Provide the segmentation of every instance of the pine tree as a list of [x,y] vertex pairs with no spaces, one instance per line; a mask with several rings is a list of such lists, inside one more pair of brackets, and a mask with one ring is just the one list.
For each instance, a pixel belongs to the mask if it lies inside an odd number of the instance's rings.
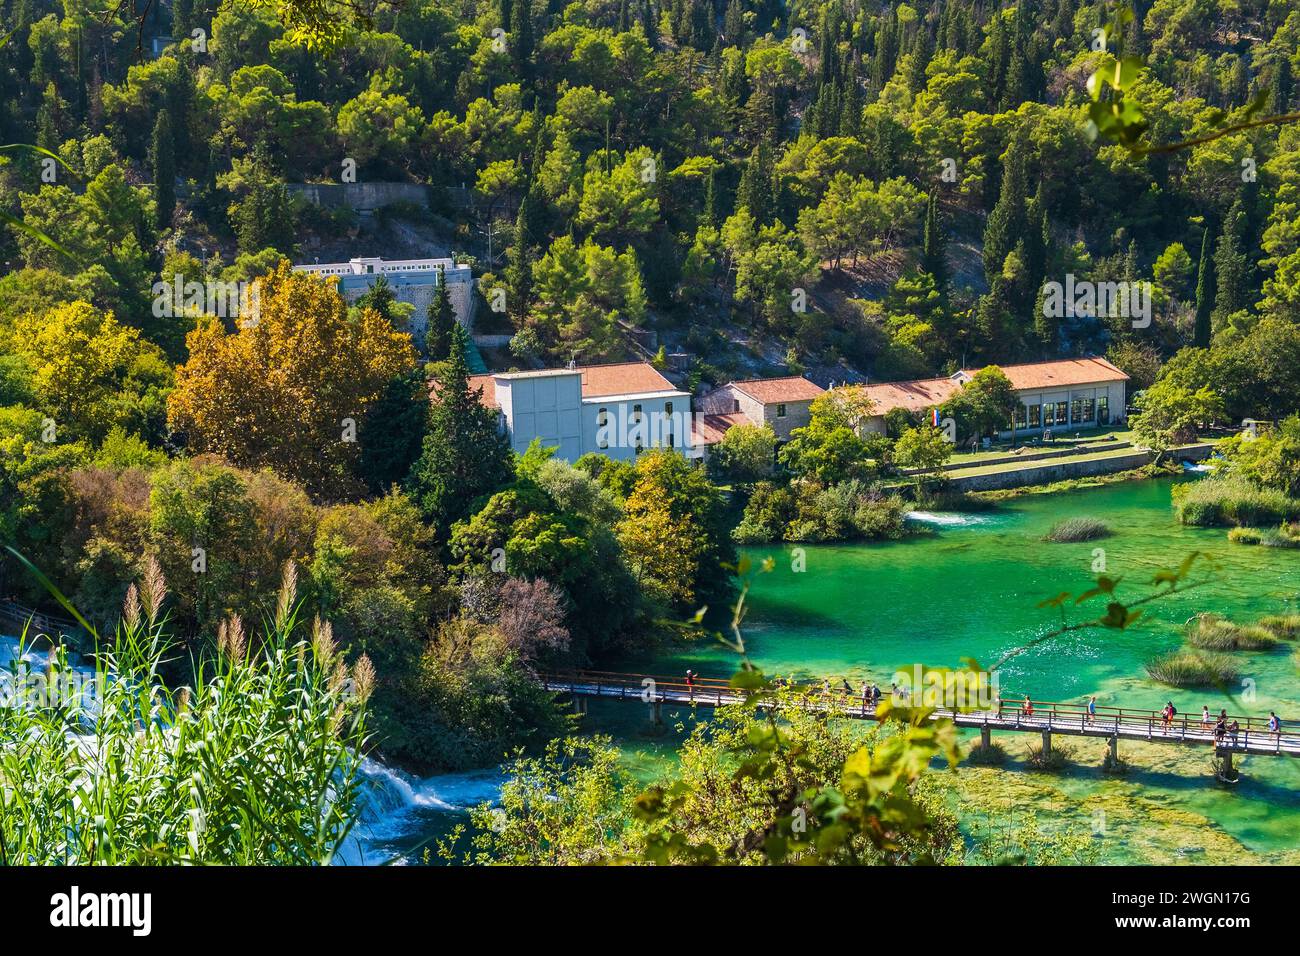
[[168,229],[172,222],[176,203],[175,186],[175,145],[169,111],[165,106],[160,111],[153,130],[150,154],[153,170],[155,210],[155,224],[160,231]]
[[446,281],[445,272],[440,269],[438,285],[427,311],[427,326],[425,336],[425,350],[432,361],[441,361],[447,359],[451,352],[453,334],[457,324]]
[[394,292],[386,277],[382,274],[377,276],[373,284],[357,300],[354,306],[360,310],[371,309],[392,324],[394,318],[393,305],[397,300]]
[[511,479],[510,447],[506,437],[498,426],[497,415],[481,404],[476,390],[470,389],[467,356],[469,344],[468,333],[457,323],[452,333],[450,354],[437,376],[421,453],[408,478],[408,489],[428,521],[434,525],[440,538],[446,540],[452,523],[468,514],[475,499],[491,492]]
[[1213,310],[1213,294],[1210,282],[1212,265],[1211,254],[1211,229],[1207,226],[1204,231],[1199,263],[1196,291],[1196,308],[1193,344],[1197,347],[1208,347],[1211,339],[1211,318]]

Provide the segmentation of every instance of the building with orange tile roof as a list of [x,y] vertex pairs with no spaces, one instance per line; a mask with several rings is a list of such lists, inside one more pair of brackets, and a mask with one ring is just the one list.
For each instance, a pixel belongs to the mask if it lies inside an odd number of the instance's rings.
[[[1000,366],[1021,401],[1014,426],[1017,432],[1093,428],[1124,421],[1128,375],[1102,357],[1088,357]],[[916,415],[941,405],[953,397],[979,369],[963,369],[950,377],[870,384],[864,387],[873,404],[873,415],[863,424],[866,429],[877,432],[885,431],[885,415],[895,409],[902,409]],[[1012,434],[1010,421],[1003,434]]]
[[704,454],[695,447],[690,394],[676,387],[647,362],[628,362],[470,376],[470,388],[480,392],[480,403],[496,412],[514,451],[523,452],[535,438],[545,446],[557,448],[557,457],[571,462],[587,452],[598,452],[614,459],[626,459],[649,447],[675,447],[691,458]]

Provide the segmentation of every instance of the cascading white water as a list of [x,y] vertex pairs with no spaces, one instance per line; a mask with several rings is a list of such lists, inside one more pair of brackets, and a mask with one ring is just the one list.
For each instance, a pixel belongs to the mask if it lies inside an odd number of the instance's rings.
[[504,776],[496,769],[438,775],[420,780],[371,758],[364,758],[359,769],[364,780],[361,814],[352,835],[336,857],[336,863],[344,865],[378,865],[391,861],[402,862],[395,844],[424,830],[429,814],[462,812],[481,803],[497,801]]
[[938,527],[964,527],[990,525],[998,522],[997,516],[956,512],[933,512],[916,510],[906,513],[905,519]]

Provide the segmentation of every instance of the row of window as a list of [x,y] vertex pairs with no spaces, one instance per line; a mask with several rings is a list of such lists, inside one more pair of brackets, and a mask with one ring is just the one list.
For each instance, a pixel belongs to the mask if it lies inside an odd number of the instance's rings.
[[1069,401],[1027,405],[1018,405],[1014,424],[1015,428],[1045,428],[1073,424],[1077,425],[1096,424],[1105,425],[1109,423],[1108,395],[1103,395],[1095,399],[1088,397],[1077,397]]
[[[598,448],[605,449],[609,447],[608,442],[604,436],[603,430],[609,421],[609,410],[605,407],[600,407],[597,412],[598,442]],[[635,425],[642,420],[642,404],[633,404],[630,422]],[[665,425],[664,437],[669,448],[675,447],[675,438],[669,425]],[[664,415],[669,418],[673,413],[673,402],[664,402]],[[639,437],[635,447],[635,451],[638,455],[645,449]],[[671,423],[671,418],[667,419]]]

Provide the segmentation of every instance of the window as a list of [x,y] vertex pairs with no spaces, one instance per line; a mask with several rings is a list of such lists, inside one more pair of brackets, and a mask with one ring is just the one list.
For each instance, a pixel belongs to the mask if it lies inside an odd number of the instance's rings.
[[1103,394],[1097,400],[1097,420],[1099,425],[1107,425],[1109,421],[1108,394]]
[[1042,408],[1040,404],[1035,403],[1027,407],[1028,413],[1028,426],[1032,428],[1037,428],[1041,426],[1041,412]]
[[740,401],[736,398],[733,402],[733,412],[739,412],[741,409]]
[[786,418],[786,404],[781,403],[777,405],[777,409],[776,414],[777,418]]
[[1015,411],[1015,417],[1013,425],[1017,428],[1023,428],[1027,427],[1028,421],[1028,408],[1023,404],[1018,404]]
[[673,412],[673,402],[666,402],[664,407],[664,411],[666,416],[671,416]]
[[642,413],[642,406],[639,404],[634,404],[633,406],[631,419],[633,423],[638,423],[641,421]]
[[605,449],[609,447],[608,436],[606,432],[606,428],[608,423],[608,410],[604,407],[600,407],[597,413],[597,424],[598,428],[597,432],[598,448]]
[[1057,425],[1063,425],[1068,424],[1068,401],[1060,401],[1055,404],[1055,419],[1054,423]]

